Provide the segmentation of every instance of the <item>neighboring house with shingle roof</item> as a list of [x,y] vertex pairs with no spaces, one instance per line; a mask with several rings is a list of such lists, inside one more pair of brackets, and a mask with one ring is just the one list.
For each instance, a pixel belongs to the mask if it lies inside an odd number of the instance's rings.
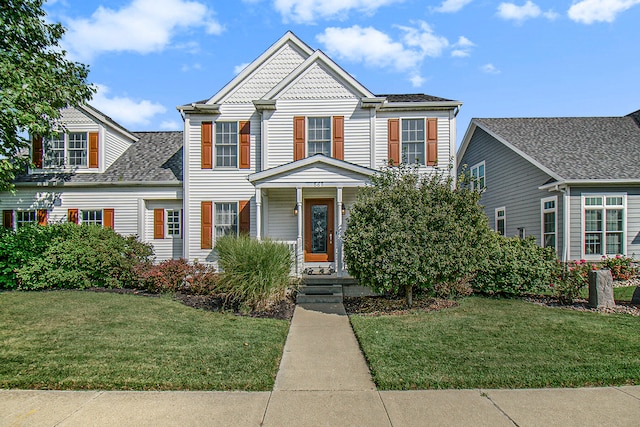
[[69,108],[62,112],[64,131],[58,138],[45,141],[34,137],[31,151],[35,168],[16,180],[16,194],[0,194],[0,204],[5,226],[16,227],[27,222],[66,221],[103,224],[123,234],[138,234],[143,241],[152,243],[158,259],[184,257],[191,261],[216,261],[215,243],[218,236],[246,232],[258,240],[266,237],[287,243],[296,256],[298,273],[311,266],[343,273],[342,239],[350,206],[354,203],[358,187],[366,185],[375,170],[393,160],[420,164],[421,170],[450,173],[449,162],[455,158],[456,116],[461,102],[423,94],[375,95],[319,50],[313,50],[289,31],[211,98],[178,107],[184,120],[184,132],[131,132],[92,107]]
[[475,178],[474,186],[484,188],[481,200],[492,228],[508,236],[520,235],[534,236],[540,245],[555,247],[562,260],[583,259],[598,260],[603,256],[640,254],[640,110],[623,117],[585,117],[472,119],[458,153],[458,174],[465,170]]

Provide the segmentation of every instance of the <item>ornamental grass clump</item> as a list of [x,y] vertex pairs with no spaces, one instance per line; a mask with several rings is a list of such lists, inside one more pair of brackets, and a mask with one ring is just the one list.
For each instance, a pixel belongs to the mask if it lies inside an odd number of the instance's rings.
[[293,261],[291,254],[287,245],[268,240],[258,241],[245,235],[238,236],[225,236],[218,239],[215,248],[219,256],[218,264],[221,270],[218,283],[219,289],[231,299],[240,303],[251,309],[255,309],[268,303],[272,298],[283,295],[290,281],[290,273]]

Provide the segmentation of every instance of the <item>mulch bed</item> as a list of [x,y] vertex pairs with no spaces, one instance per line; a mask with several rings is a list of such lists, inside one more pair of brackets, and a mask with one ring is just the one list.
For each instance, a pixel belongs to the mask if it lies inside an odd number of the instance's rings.
[[367,297],[344,297],[343,302],[347,313],[350,315],[354,314],[372,316],[391,315],[402,315],[411,313],[435,311],[457,306],[459,302],[448,300],[424,297],[414,297],[412,309],[407,309],[404,297],[378,296],[369,296]]

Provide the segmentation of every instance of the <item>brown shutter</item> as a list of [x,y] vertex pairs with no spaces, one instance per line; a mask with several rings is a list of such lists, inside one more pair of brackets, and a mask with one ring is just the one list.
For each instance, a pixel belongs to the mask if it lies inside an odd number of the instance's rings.
[[212,249],[212,239],[213,223],[212,219],[213,215],[213,205],[211,201],[202,201],[201,204],[201,249]]
[[240,121],[240,142],[239,146],[240,152],[240,169],[250,169],[250,121]]
[[427,121],[427,166],[433,166],[437,165],[437,148],[438,144],[437,133],[437,118],[428,118]]
[[3,227],[7,229],[12,229],[13,227],[13,214],[14,216],[13,210],[4,210],[3,213]]
[[300,160],[305,157],[305,117],[301,116],[295,116],[294,119],[294,161]]
[[154,239],[164,239],[164,209],[154,209]]
[[250,233],[250,201],[246,200],[240,200],[239,203],[239,233]]
[[78,213],[79,215],[78,209],[68,209],[68,222],[78,224],[78,218],[79,220]]
[[46,226],[47,225],[48,215],[48,211],[45,209],[38,209],[37,212],[37,224],[42,226]]
[[388,119],[388,159],[390,164],[396,166],[400,163],[400,136],[399,119]]
[[99,168],[99,136],[98,132],[90,132],[88,137],[89,139],[89,163],[88,168]]
[[113,229],[114,227],[114,209],[104,209],[103,212],[103,227]]
[[201,127],[201,169],[212,169],[213,165],[213,127],[212,122],[202,122]]
[[344,160],[344,116],[333,116],[333,157],[337,159]]
[[33,137],[32,148],[32,161],[36,169],[37,168],[43,168],[43,141],[42,137]]

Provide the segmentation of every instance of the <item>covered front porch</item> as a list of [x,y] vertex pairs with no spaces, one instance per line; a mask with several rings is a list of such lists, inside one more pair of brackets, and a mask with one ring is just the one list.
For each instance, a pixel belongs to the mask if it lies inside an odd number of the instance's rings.
[[320,154],[248,176],[255,189],[255,237],[259,240],[263,238],[286,242],[290,247],[295,258],[294,275],[301,276],[305,274],[312,275],[334,275],[341,278],[347,275],[342,242],[350,207],[355,201],[357,188],[366,184],[374,170],[321,155]]

